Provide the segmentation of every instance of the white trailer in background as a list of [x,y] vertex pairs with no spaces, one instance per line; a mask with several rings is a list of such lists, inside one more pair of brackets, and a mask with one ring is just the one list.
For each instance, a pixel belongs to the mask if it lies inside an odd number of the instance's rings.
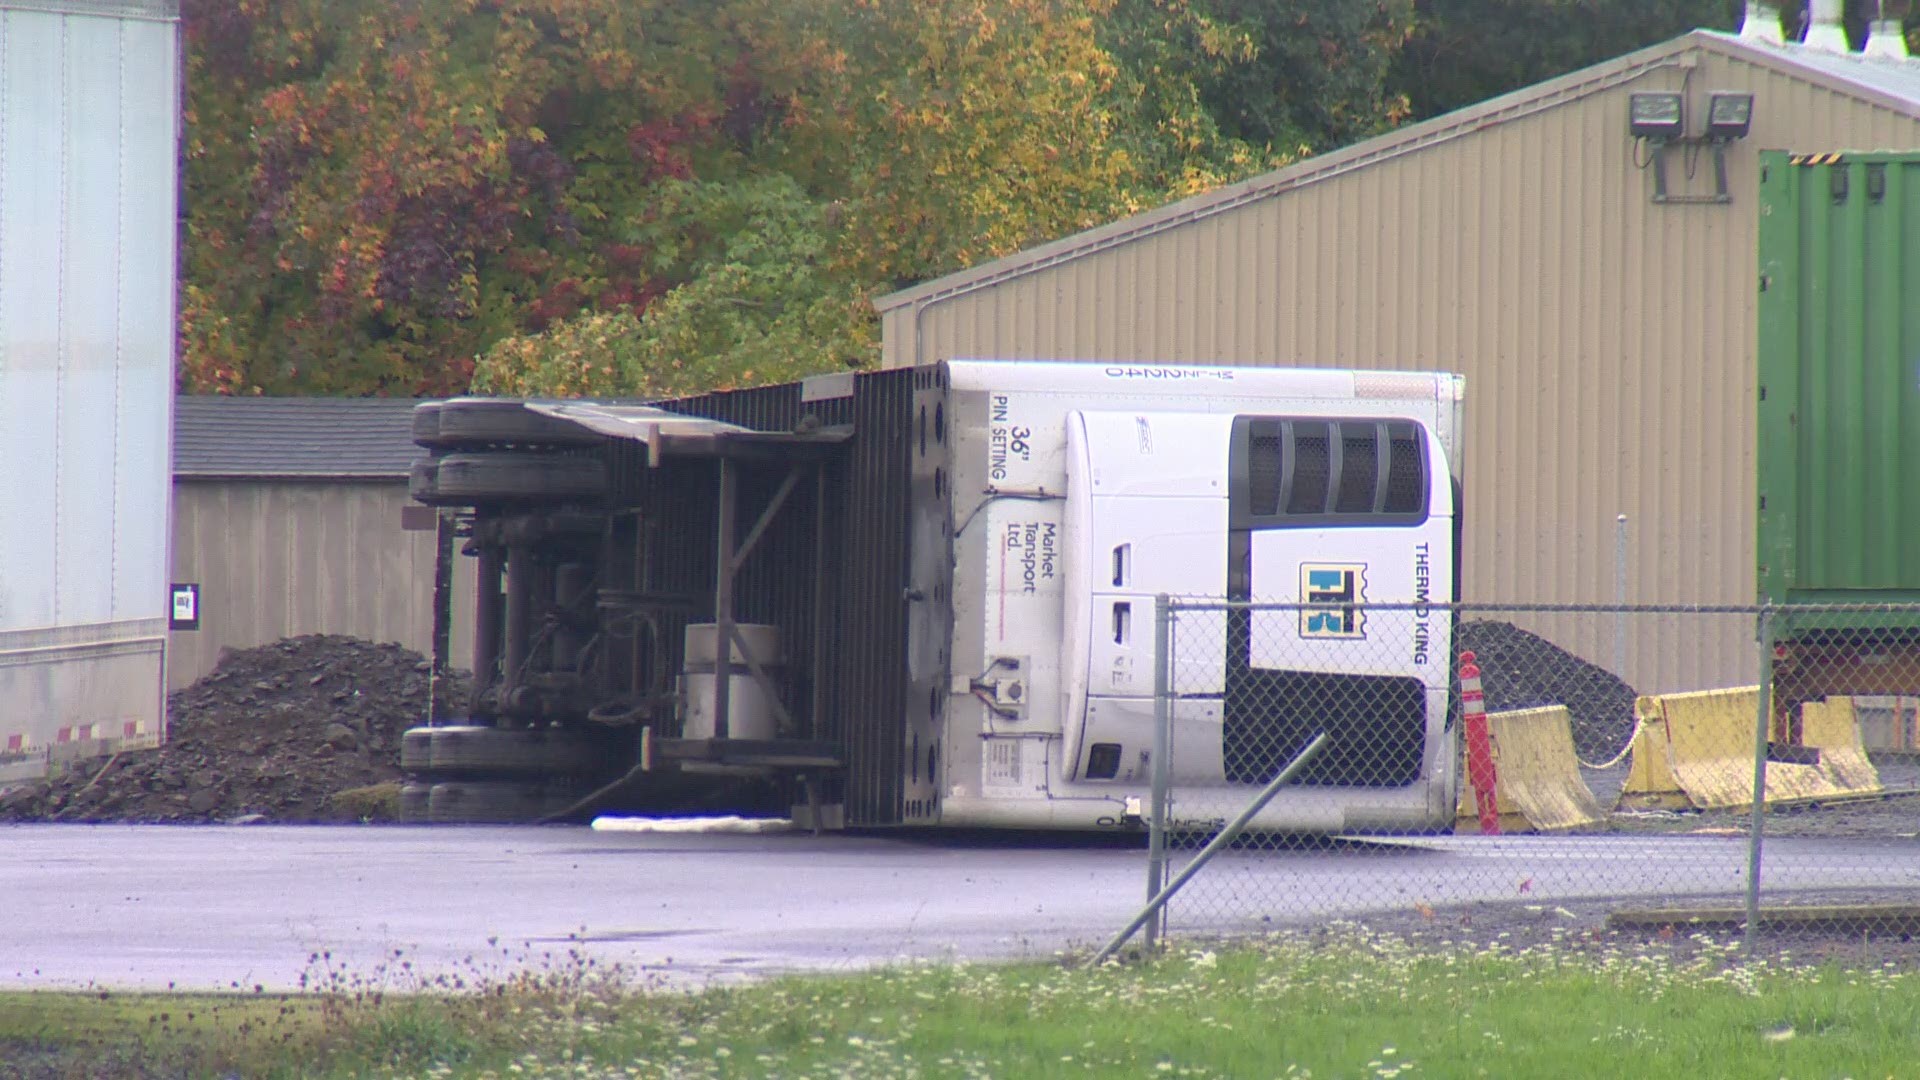
[[169,624],[168,562],[171,406],[175,379],[177,190],[181,73],[178,0],[0,0],[0,459],[6,496],[0,508],[0,783],[29,778],[72,760],[159,741],[164,735],[164,653]]

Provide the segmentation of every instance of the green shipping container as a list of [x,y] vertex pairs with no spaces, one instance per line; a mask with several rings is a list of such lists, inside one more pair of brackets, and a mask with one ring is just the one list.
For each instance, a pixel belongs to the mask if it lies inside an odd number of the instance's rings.
[[1758,396],[1758,593],[1762,603],[1920,603],[1920,151],[1892,153],[1762,154],[1759,203]]

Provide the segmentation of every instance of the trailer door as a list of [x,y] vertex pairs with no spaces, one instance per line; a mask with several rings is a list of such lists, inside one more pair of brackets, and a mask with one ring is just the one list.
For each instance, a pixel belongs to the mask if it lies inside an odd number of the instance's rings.
[[[1152,742],[1155,596],[1221,597],[1226,590],[1228,501],[1225,469],[1232,416],[1206,414],[1081,411],[1068,415],[1068,500],[1066,528],[1069,556],[1062,701],[1066,750],[1065,775],[1077,780],[1143,779]],[[1181,775],[1217,780],[1220,774],[1220,709],[1217,701],[1181,702],[1176,711],[1175,762]],[[1217,648],[1179,653],[1175,673],[1185,693],[1217,693],[1223,684],[1223,656]]]

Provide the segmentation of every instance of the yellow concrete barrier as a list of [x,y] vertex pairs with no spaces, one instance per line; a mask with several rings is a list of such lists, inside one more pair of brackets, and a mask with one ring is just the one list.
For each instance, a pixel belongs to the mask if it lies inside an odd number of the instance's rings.
[[[1497,804],[1503,831],[1560,831],[1598,824],[1605,815],[1581,778],[1571,733],[1571,718],[1564,706],[1492,713],[1488,717],[1497,774]],[[1477,809],[1471,784],[1463,780],[1457,831],[1478,831]]]
[[[1628,808],[1647,807],[1717,809],[1751,806],[1753,795],[1753,744],[1758,702],[1758,687],[1642,697],[1635,705],[1640,727],[1634,743],[1632,766],[1617,805]],[[1768,763],[1765,798],[1769,804],[1873,794],[1883,790],[1878,774],[1862,748],[1851,699],[1837,698],[1805,706],[1802,712],[1803,739],[1822,750],[1819,764]]]
[[1678,809],[1692,806],[1674,773],[1666,726],[1659,710],[1659,699],[1642,696],[1637,699],[1635,712],[1636,728],[1631,747],[1629,773],[1616,802],[1616,807],[1632,809]]
[[1882,782],[1864,747],[1853,699],[1848,697],[1830,697],[1825,702],[1808,703],[1802,707],[1802,739],[1807,744],[1821,748],[1822,767],[1828,770],[1836,786],[1846,793],[1871,794],[1885,790]]

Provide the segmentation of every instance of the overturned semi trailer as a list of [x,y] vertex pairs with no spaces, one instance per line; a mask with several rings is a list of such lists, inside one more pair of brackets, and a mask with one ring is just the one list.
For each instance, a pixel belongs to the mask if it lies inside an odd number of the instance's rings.
[[[959,361],[644,404],[456,399],[416,410],[414,496],[440,510],[443,563],[466,556],[478,562],[472,693],[441,722],[408,732],[404,814],[425,821],[535,820],[609,808],[643,812],[776,811],[825,827],[937,825],[1102,829],[1136,824],[1153,746],[1153,597],[1158,594],[1352,604],[1454,598],[1461,380],[1446,374]],[[1247,614],[1192,676],[1171,733],[1183,790],[1264,784],[1321,726],[1333,726],[1331,747],[1269,810],[1267,825],[1307,830],[1446,825],[1457,793],[1446,649],[1413,646],[1451,638],[1450,614],[1372,612],[1366,634],[1306,633],[1310,620]],[[1353,584],[1344,601],[1310,581],[1312,567]]]

